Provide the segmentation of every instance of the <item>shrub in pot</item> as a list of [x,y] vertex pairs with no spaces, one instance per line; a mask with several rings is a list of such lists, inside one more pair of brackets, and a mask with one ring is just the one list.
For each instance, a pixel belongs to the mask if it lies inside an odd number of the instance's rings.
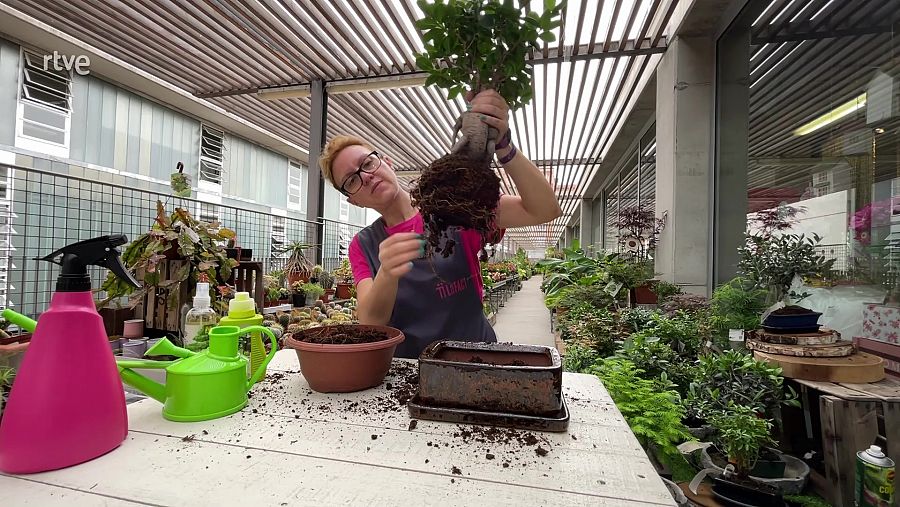
[[306,302],[306,298],[303,289],[304,282],[297,281],[291,284],[291,289],[292,307],[301,307],[305,306]]
[[351,297],[350,290],[353,284],[353,273],[348,259],[343,259],[340,264],[332,273],[337,283],[336,290],[336,298],[341,299],[348,299]]

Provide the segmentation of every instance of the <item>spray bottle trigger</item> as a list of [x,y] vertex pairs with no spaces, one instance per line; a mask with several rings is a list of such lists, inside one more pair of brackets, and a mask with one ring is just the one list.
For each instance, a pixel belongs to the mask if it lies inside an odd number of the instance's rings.
[[126,268],[122,263],[119,252],[115,247],[110,250],[110,255],[98,262],[98,265],[106,267],[112,271],[119,278],[136,288],[140,288],[140,284]]

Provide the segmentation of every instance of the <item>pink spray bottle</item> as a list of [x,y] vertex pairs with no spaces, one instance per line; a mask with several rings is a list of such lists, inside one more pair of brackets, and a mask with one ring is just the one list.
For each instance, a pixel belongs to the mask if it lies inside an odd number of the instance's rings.
[[127,435],[127,415],[122,384],[101,317],[95,308],[87,265],[104,266],[135,287],[139,285],[121,263],[117,247],[128,242],[125,235],[110,235],[83,241],[66,246],[41,259],[61,265],[61,272],[48,310],[41,315],[37,323],[10,310],[4,310],[3,316],[8,320],[34,332],[33,337],[21,363],[0,423],[0,471],[16,474],[34,473],[72,466],[100,456],[118,447]]

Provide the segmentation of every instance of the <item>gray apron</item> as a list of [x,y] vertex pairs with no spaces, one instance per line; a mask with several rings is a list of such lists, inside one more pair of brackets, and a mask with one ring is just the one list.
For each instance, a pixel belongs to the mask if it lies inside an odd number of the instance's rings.
[[[483,313],[482,304],[463,246],[461,237],[457,229],[448,229],[448,236],[455,241],[454,253],[447,258],[437,255],[430,258],[413,260],[414,268],[399,280],[397,295],[388,325],[399,329],[405,334],[405,340],[396,348],[395,357],[417,359],[422,351],[433,341],[444,340],[479,342],[497,342],[496,334]],[[380,265],[378,255],[380,243],[389,236],[380,217],[375,222],[358,233],[357,238],[362,251],[370,267],[373,279]]]

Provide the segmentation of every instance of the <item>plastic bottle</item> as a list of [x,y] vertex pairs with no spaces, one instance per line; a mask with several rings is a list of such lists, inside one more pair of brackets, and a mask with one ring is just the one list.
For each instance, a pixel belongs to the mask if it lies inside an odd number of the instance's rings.
[[[263,316],[257,313],[255,301],[251,299],[248,292],[236,292],[234,297],[229,303],[229,310],[228,315],[224,316],[220,321],[220,325],[236,326],[241,327],[258,326],[262,324],[263,320]],[[255,372],[265,359],[266,355],[266,351],[262,339],[261,333],[257,331],[250,334],[251,340],[251,350],[249,366],[249,371]]]
[[116,448],[127,437],[127,414],[122,384],[102,319],[95,308],[87,266],[92,265],[107,267],[117,276],[136,287],[140,286],[120,262],[118,247],[128,242],[124,235],[109,235],[68,245],[42,259],[62,266],[48,310],[41,315],[37,323],[8,309],[2,312],[6,319],[35,333],[23,358],[0,425],[0,471],[17,474],[41,472],[67,467],[93,459]]
[[209,329],[215,326],[219,322],[219,317],[215,310],[211,308],[211,299],[209,295],[209,283],[199,282],[196,287],[196,294],[193,299],[193,306],[186,314],[184,320],[184,346],[186,347],[195,341],[198,335],[207,333]]

